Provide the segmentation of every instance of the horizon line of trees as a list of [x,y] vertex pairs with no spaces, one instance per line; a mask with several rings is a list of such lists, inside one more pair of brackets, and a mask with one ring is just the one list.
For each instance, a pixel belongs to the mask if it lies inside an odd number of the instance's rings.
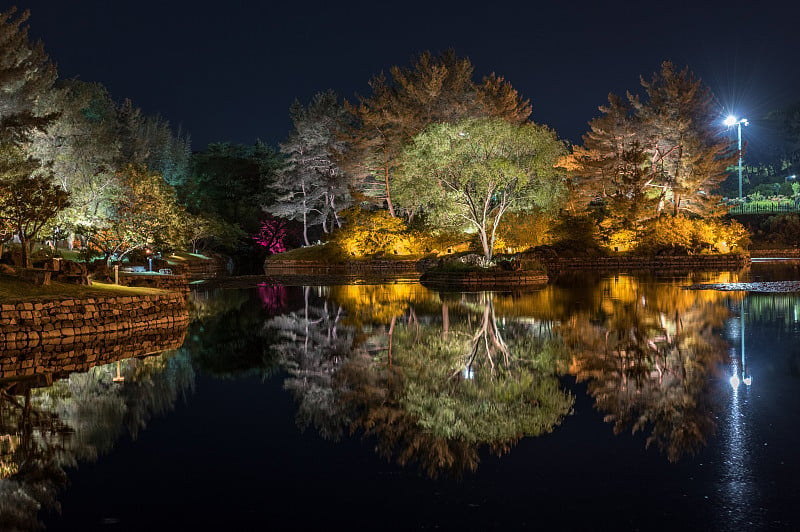
[[[720,221],[718,187],[733,170],[735,154],[721,127],[713,124],[714,95],[686,68],[679,70],[667,61],[648,79],[642,78],[642,94],[610,95],[578,147],[561,140],[554,131],[531,120],[532,106],[502,77],[493,73],[476,82],[471,62],[450,50],[439,55],[422,52],[409,67],[395,66],[369,80],[369,93],[347,102],[331,90],[318,93],[305,106],[297,100],[289,109],[294,128],[277,150],[257,140],[252,146],[214,142],[201,152],[192,152],[190,137],[160,117],[144,115],[129,99],[116,103],[101,84],[60,78],[42,43],[31,43],[24,24],[29,15],[12,9],[0,14],[0,237],[0,258],[3,244],[15,238],[22,244],[24,264],[35,240],[79,242],[86,255],[98,254],[107,260],[118,260],[145,249],[222,249],[231,254],[255,257],[258,265],[265,254],[355,230],[347,221],[384,214],[401,221],[404,228],[430,237],[422,248],[441,247],[442,240],[473,237],[489,264],[496,248],[530,246],[560,237],[569,240],[576,227],[589,227],[595,240],[610,248],[631,248],[666,218],[678,220],[672,227],[699,219],[711,220],[714,228],[694,229],[693,246],[711,246],[729,226]],[[730,242],[743,235],[735,227]],[[570,224],[568,216],[585,224]]]

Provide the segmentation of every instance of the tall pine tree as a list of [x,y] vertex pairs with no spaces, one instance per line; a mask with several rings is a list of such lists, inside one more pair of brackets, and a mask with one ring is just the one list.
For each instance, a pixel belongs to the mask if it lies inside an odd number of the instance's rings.
[[333,224],[342,225],[337,214],[352,203],[349,191],[349,180],[336,161],[336,157],[342,150],[341,132],[348,115],[339,102],[335,92],[327,91],[315,95],[307,107],[295,101],[290,110],[294,128],[288,139],[280,145],[280,151],[287,156],[286,165],[279,174],[274,186],[279,196],[273,204],[265,206],[266,211],[278,217],[301,221],[303,225],[304,244],[309,245],[308,228],[320,224],[324,232],[328,232]]
[[31,130],[44,127],[53,116],[39,116],[34,112],[37,99],[50,89],[57,76],[56,69],[45,52],[42,42],[31,43],[28,36],[28,28],[23,25],[30,15],[27,10],[15,17],[16,7],[0,13],[0,95],[0,142],[8,142],[19,143],[27,140]]

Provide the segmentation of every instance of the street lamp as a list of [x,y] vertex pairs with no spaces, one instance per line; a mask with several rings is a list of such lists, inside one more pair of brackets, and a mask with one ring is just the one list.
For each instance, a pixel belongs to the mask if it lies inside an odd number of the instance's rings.
[[739,199],[743,199],[742,188],[742,125],[748,126],[748,122],[747,118],[737,119],[734,115],[730,115],[725,119],[724,123],[727,127],[731,127],[737,124],[738,142],[738,151],[739,157],[738,166],[739,188]]

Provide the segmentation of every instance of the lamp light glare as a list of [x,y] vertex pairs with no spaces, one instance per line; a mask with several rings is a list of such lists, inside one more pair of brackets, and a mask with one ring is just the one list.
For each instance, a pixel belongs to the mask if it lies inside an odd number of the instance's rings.
[[724,124],[729,127],[732,126],[737,123],[737,120],[735,116],[731,115],[730,115],[724,120]]

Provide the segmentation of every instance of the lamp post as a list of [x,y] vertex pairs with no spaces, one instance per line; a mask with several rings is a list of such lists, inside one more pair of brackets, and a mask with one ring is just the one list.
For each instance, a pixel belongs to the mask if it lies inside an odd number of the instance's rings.
[[738,164],[739,192],[739,199],[743,199],[742,188],[742,125],[748,126],[748,122],[747,118],[737,119],[734,115],[730,115],[725,119],[724,123],[728,128],[737,124],[738,148],[738,153],[739,157]]

